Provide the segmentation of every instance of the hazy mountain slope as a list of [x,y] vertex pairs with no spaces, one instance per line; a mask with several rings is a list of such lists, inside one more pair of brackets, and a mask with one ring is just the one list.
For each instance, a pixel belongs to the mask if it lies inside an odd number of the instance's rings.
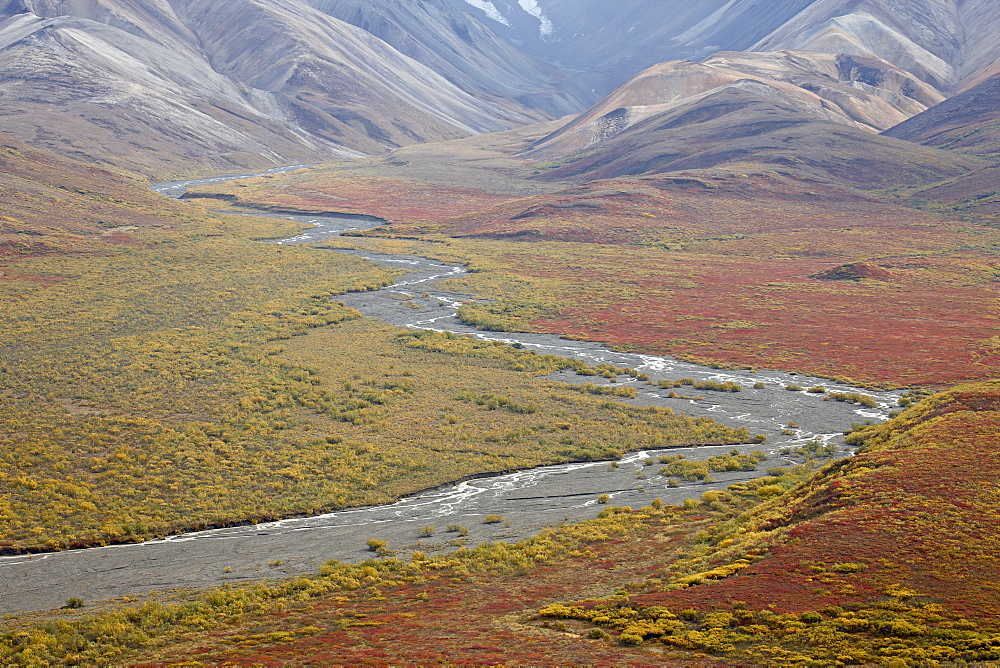
[[500,38],[469,13],[445,0],[426,0],[422,2],[402,2],[387,0],[306,0],[317,10],[357,26],[375,35],[406,55],[428,66],[464,90],[502,105],[522,106],[557,116],[578,112],[594,101],[594,95],[555,67],[512,46]]
[[[352,126],[377,142],[391,145],[501,129],[504,112],[471,97],[428,68],[403,55],[369,33],[321,13],[296,0],[257,3],[246,0],[224,0],[208,3],[191,0],[174,0],[175,8],[198,36],[216,69],[236,81],[283,96],[306,128],[318,130],[325,123]],[[302,115],[303,110],[319,113],[319,118]]]
[[798,98],[777,95],[774,88],[752,82],[742,82],[715,91],[640,122],[571,159],[563,166],[547,171],[545,178],[601,178],[711,167],[724,164],[749,162],[778,165],[832,178],[861,187],[871,187],[930,182],[961,174],[982,165],[978,160],[875,135],[804,111]]
[[0,112],[4,129],[31,143],[82,159],[124,166],[141,172],[184,170],[187,166],[220,168],[312,159],[341,154],[333,146],[283,127],[286,119],[277,102],[262,92],[243,89],[213,71],[208,63],[178,49],[154,43],[101,23],[68,17],[41,19],[32,15],[19,15],[0,24],[0,38],[5,47],[0,52]]
[[658,62],[678,58],[699,59],[718,50],[744,50],[791,19],[813,0],[789,0],[777,3],[760,0],[704,0],[688,3],[630,1],[610,4],[604,0],[492,0],[450,0],[455,4],[474,12],[493,30],[522,49],[575,71],[600,93],[605,93],[635,73]]
[[55,1],[9,0],[0,16],[0,113],[6,130],[29,142],[78,157],[158,174],[335,159],[355,151],[380,152],[389,147],[500,129],[529,118],[510,104],[508,110],[472,97],[425,66],[405,56],[367,32],[323,14],[296,0],[259,3],[243,0],[203,3],[184,0],[146,4],[100,0]]
[[946,92],[967,88],[1000,69],[1000,43],[995,37],[1000,26],[1000,5],[992,0],[784,0],[778,3],[764,0],[700,0],[686,4],[634,1],[614,4],[598,0],[450,0],[456,4],[466,6],[503,37],[536,55],[581,71],[601,93],[609,90],[626,78],[655,63],[678,58],[698,60],[719,50],[772,51],[788,49],[881,58]]
[[997,37],[1000,26],[1000,6],[993,0],[963,0],[959,5],[960,16],[963,20],[964,35],[967,46],[965,51],[958,90],[965,90],[974,86],[995,75],[1000,73],[1000,41]]
[[885,135],[940,148],[944,148],[980,154],[1000,154],[1000,75],[994,77],[900,124],[885,131]]
[[821,52],[880,57],[912,73],[943,91],[961,90],[967,82],[974,80],[1000,56],[1000,44],[995,37],[1000,24],[1000,6],[996,2],[947,0],[817,0],[792,20],[753,46],[753,50],[800,49]]

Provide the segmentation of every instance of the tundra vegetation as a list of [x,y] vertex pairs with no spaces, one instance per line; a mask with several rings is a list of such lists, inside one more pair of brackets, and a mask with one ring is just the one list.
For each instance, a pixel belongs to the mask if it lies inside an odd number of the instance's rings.
[[[148,226],[118,234],[122,243],[96,242],[80,228],[71,234],[42,236],[46,247],[7,245],[0,285],[0,361],[2,424],[0,436],[0,548],[9,551],[59,549],[142,539],[179,531],[378,503],[468,475],[573,460],[611,458],[631,449],[745,441],[746,432],[656,409],[619,404],[596,386],[574,387],[537,378],[557,370],[611,378],[627,370],[581,363],[445,334],[405,332],[364,319],[335,300],[339,292],[373,289],[391,282],[400,274],[358,258],[301,247],[260,244],[257,239],[293,234],[299,227],[274,219],[214,215],[187,206],[187,220],[178,220],[176,205],[168,202]],[[65,197],[68,210],[87,210],[97,196],[77,193]]]
[[[351,237],[351,243],[370,249],[413,253],[467,263],[472,274],[449,282],[452,289],[492,301],[463,305],[459,315],[465,322],[488,329],[544,331],[725,366],[779,368],[878,386],[936,385],[994,377],[1000,370],[1000,345],[996,344],[997,270],[995,250],[1000,234],[995,226],[916,210],[885,196],[806,181],[792,173],[747,167],[745,171],[721,168],[683,178],[671,174],[630,177],[572,186],[549,184],[555,191],[524,197],[517,174],[525,168],[512,162],[479,191],[451,184],[437,171],[427,182],[367,176],[368,171],[342,167],[308,170],[276,178],[207,186],[201,192],[231,196],[248,205],[306,211],[326,209],[334,197],[342,210],[372,213],[392,220],[392,226]],[[859,261],[892,269],[884,277],[842,281],[819,280],[813,275],[832,266]],[[435,168],[434,147],[412,151],[430,174]],[[461,159],[471,168],[478,155],[471,147]],[[392,174],[391,165],[382,165],[381,174]]]
[[[749,433],[615,401],[633,388],[606,383],[626,373],[447,334],[404,332],[366,320],[336,302],[337,293],[383,286],[399,274],[352,257],[252,241],[291,234],[293,226],[271,220],[217,215],[137,195],[138,185],[57,164],[59,187],[6,189],[2,239],[0,519],[7,551],[50,549],[132,540],[178,530],[379,502],[466,474],[617,455],[628,449],[746,441]],[[553,528],[518,544],[495,543],[445,554],[397,557],[399,547],[368,540],[372,558],[359,565],[329,563],[315,576],[103,606],[75,600],[43,620],[10,618],[0,637],[2,662],[26,664],[211,663],[421,663],[457,657],[476,663],[645,663],[669,661],[826,664],[995,660],[1000,646],[995,435],[1000,429],[997,384],[982,383],[928,398],[914,391],[899,401],[904,412],[886,425],[860,426],[848,435],[859,456],[812,470],[828,446],[811,441],[793,453],[806,463],[769,469],[767,476],[673,506],[659,502],[637,510],[605,504],[596,521]],[[466,262],[471,273],[449,286],[494,301],[463,306],[460,317],[485,328],[549,331],[731,368],[777,367],[887,387],[994,377],[1000,367],[996,328],[996,228],[953,220],[776,171],[721,169],[689,179],[652,176],[507,194],[394,179],[343,175],[333,168],[208,187],[205,192],[267,209],[354,211],[392,218],[394,227],[329,243]],[[664,460],[668,486],[758,464],[757,455],[730,453],[713,465]],[[819,270],[860,260],[892,269],[848,281],[817,280]],[[25,152],[7,147],[0,179],[31,177]],[[573,387],[539,378],[556,370],[598,380]],[[829,400],[872,406],[868,394],[817,392]],[[451,525],[430,535],[467,533]]]
[[[596,520],[545,530],[537,537],[514,544],[497,543],[435,555],[416,553],[408,562],[387,554],[356,565],[329,562],[318,574],[273,584],[235,585],[169,600],[139,602],[111,611],[66,610],[44,623],[20,622],[0,636],[0,657],[15,663],[167,663],[184,660],[217,663],[332,661],[368,663],[389,659],[419,663],[459,655],[479,663],[599,660],[635,663],[683,661],[762,664],[976,663],[1000,659],[999,512],[989,438],[1000,422],[1000,383],[963,386],[924,400],[888,423],[858,428],[849,438],[862,448],[855,457],[814,468],[802,464],[673,506],[657,501],[640,510],[606,505]],[[981,547],[975,560],[959,547],[970,540]],[[464,633],[449,633],[459,623]]]

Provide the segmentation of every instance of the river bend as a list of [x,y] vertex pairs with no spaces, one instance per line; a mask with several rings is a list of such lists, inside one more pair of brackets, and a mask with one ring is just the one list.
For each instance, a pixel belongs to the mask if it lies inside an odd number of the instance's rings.
[[[630,453],[613,466],[603,461],[551,466],[465,481],[408,497],[390,505],[345,510],[329,514],[185,534],[137,544],[0,558],[0,614],[56,608],[75,595],[89,601],[173,589],[312,573],[326,560],[360,561],[370,556],[364,541],[380,537],[405,556],[411,550],[433,551],[492,540],[518,540],[535,534],[544,527],[594,517],[599,512],[598,495],[608,494],[615,505],[643,506],[658,497],[671,504],[763,474],[768,467],[791,463],[781,450],[814,439],[843,446],[842,430],[857,422],[884,420],[898,398],[898,393],[871,393],[879,402],[878,409],[825,400],[822,395],[787,391],[785,385],[822,385],[832,391],[853,392],[857,389],[820,379],[773,371],[741,372],[718,370],[659,356],[614,352],[594,343],[571,341],[545,334],[483,332],[460,323],[456,317],[457,308],[470,297],[440,289],[438,283],[466,273],[462,267],[416,256],[375,254],[356,251],[332,251],[353,253],[377,262],[407,269],[409,273],[395,284],[376,291],[350,294],[336,298],[367,315],[397,326],[448,331],[508,343],[564,357],[635,368],[655,380],[684,378],[737,382],[745,388],[739,393],[683,390],[703,398],[668,398],[665,390],[628,378],[618,380],[634,384],[638,396],[630,404],[667,406],[686,415],[703,416],[768,436],[768,444],[735,446],[742,452],[763,449],[770,455],[757,472],[714,473],[712,483],[686,483],[672,489],[648,462],[668,450]],[[365,216],[284,216],[313,226],[295,237],[269,242],[279,244],[313,244],[348,230],[373,228],[384,221]],[[239,175],[154,185],[162,193],[179,198],[192,185],[253,176]],[[734,446],[706,446],[684,450],[687,459],[702,459],[732,450]],[[562,372],[551,378],[572,383],[601,381]],[[504,515],[506,523],[484,524],[483,517],[492,514]],[[465,526],[467,537],[445,531],[448,524]],[[791,420],[798,425],[793,435],[781,434]],[[421,536],[421,527],[436,526],[433,536]],[[764,382],[765,389],[751,389],[756,382]]]

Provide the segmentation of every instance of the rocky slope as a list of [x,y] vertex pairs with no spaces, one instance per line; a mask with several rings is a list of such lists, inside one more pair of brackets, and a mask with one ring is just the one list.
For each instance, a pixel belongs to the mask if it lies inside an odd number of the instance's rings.
[[970,87],[1000,68],[1000,46],[995,39],[1000,13],[997,3],[986,0],[756,0],[702,0],[679,7],[676,3],[632,2],[623,5],[594,0],[450,0],[474,12],[501,35],[530,52],[577,70],[603,94],[630,76],[658,62],[675,59],[699,60],[717,51],[773,51],[791,49],[883,59],[948,93]]
[[556,117],[579,112],[595,101],[595,95],[558,68],[509,44],[469,13],[445,0],[306,0],[310,5],[320,11],[368,31],[406,55],[428,66],[462,89],[476,96],[519,111],[534,109]]
[[325,160],[417,142],[442,140],[503,128],[533,118],[514,102],[501,106],[473,97],[424,65],[400,53],[371,34],[293,0],[262,3],[240,0],[205,3],[183,0],[138,3],[103,0],[9,0],[0,7],[0,107],[6,129],[24,140],[70,155],[148,173],[164,173]]
[[752,50],[799,49],[827,53],[844,53],[859,56],[883,58],[945,92],[959,91],[981,80],[984,72],[995,72],[1000,56],[1000,46],[995,37],[1000,18],[1000,4],[981,0],[966,2],[954,0],[816,0],[792,19],[753,45]]
[[564,156],[590,147],[611,138],[642,121],[690,107],[729,88],[750,90],[797,110],[804,120],[821,120],[874,131],[887,129],[942,101],[944,97],[935,89],[887,62],[873,58],[782,51],[770,53],[719,53],[702,62],[672,61],[655,65],[636,76],[538,145],[531,155],[542,157]]
[[1000,74],[943,102],[929,110],[885,131],[885,135],[940,148],[945,148],[983,155],[1000,154]]

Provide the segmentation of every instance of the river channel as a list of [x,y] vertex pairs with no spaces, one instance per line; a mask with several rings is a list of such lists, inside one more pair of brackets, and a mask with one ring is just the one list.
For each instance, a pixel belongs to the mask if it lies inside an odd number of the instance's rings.
[[[736,382],[744,388],[741,392],[701,391],[686,386],[675,391],[691,398],[667,397],[667,390],[623,376],[618,384],[631,383],[638,392],[633,404],[667,406],[680,413],[707,417],[769,437],[765,445],[707,446],[684,449],[686,458],[696,460],[731,451],[763,450],[769,455],[756,472],[713,473],[713,482],[670,485],[657,473],[657,456],[677,450],[632,452],[617,462],[588,462],[545,467],[464,481],[421,493],[384,506],[351,509],[329,514],[184,534],[136,544],[0,558],[0,614],[59,608],[70,596],[92,601],[166,590],[313,573],[326,560],[360,561],[371,556],[364,544],[369,537],[385,540],[403,556],[413,550],[434,551],[498,540],[514,541],[532,536],[545,527],[595,517],[602,507],[597,496],[607,493],[613,505],[644,506],[657,497],[670,504],[764,474],[769,467],[795,463],[786,450],[815,439],[840,447],[840,456],[850,456],[841,433],[853,423],[884,420],[899,397],[898,393],[867,393],[878,401],[877,409],[825,399],[825,395],[784,389],[791,384],[807,388],[820,385],[832,392],[857,392],[853,388],[822,379],[774,371],[732,372],[686,363],[665,357],[612,351],[593,343],[566,340],[554,335],[482,332],[457,321],[456,308],[470,297],[439,289],[440,282],[466,273],[462,267],[422,257],[347,251],[316,250],[320,252],[348,252],[410,271],[398,283],[379,290],[336,297],[368,316],[399,326],[447,331],[513,344],[564,357],[637,369],[654,380],[688,378],[698,381]],[[369,229],[385,222],[366,216],[283,216],[313,226],[293,238],[271,241],[277,244],[315,244],[347,230]],[[178,198],[191,186],[252,174],[154,185],[159,192]],[[597,381],[565,372],[551,378],[572,383]],[[503,515],[506,522],[484,524],[486,515]],[[430,526],[437,527],[429,538],[420,531]],[[446,531],[449,525],[462,526],[464,531]],[[270,170],[275,174],[298,167]]]

